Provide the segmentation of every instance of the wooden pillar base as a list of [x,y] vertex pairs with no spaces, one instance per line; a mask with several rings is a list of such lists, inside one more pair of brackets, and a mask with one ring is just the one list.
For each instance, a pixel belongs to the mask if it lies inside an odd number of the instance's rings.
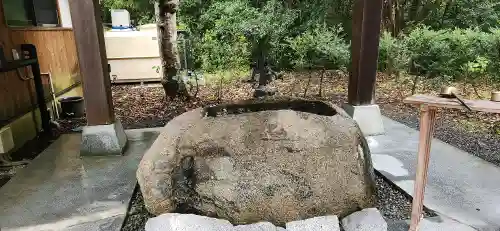
[[127,138],[124,130],[118,119],[116,122],[109,125],[105,125],[87,126],[83,128],[82,137],[82,141],[80,149],[80,156],[101,156],[118,155],[122,155],[124,150],[127,143]]
[[383,124],[382,117],[379,106],[375,104],[367,105],[355,106],[348,104],[344,104],[343,108],[358,124],[361,130],[365,136],[381,135],[385,132]]

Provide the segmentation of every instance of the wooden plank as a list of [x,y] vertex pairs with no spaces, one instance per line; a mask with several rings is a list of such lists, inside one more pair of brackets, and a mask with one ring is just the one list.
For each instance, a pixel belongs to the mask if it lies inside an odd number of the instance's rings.
[[80,66],[83,79],[83,85],[86,109],[86,114],[88,125],[101,125],[114,123],[115,119],[113,105],[111,95],[111,83],[109,75],[102,23],[99,0],[70,0],[69,3],[79,61]]
[[[30,90],[28,83],[20,79],[15,71],[10,71],[12,72],[0,73],[0,123],[2,123],[31,107]],[[12,54],[11,50],[15,45],[11,36],[10,30],[5,23],[3,11],[3,5],[0,0],[0,47],[4,48],[4,53],[8,60],[12,60]]]
[[[13,73],[0,73],[0,105],[2,105],[0,108],[0,121],[4,120],[14,113],[11,112],[15,104],[12,99],[9,99],[7,83],[8,79],[12,78]],[[5,23],[3,9],[3,4],[0,4],[0,47],[2,47],[8,60],[12,57],[6,53],[11,49],[12,44],[9,35],[9,31]]]
[[[457,99],[449,98],[444,98],[435,96],[425,95],[416,95],[408,97],[404,101],[404,103],[411,104],[420,105],[425,104],[431,106],[444,108],[448,108],[465,109],[465,108]],[[496,102],[487,100],[468,100],[464,99],[464,102],[474,111],[486,112],[495,113],[500,113],[500,102]]]
[[[9,28],[5,23],[3,16],[3,5],[0,3],[0,46],[3,47],[8,60],[12,60],[11,49],[23,43],[33,44],[37,47],[39,58],[41,71],[46,73],[51,72],[54,80],[56,91],[60,91],[77,82],[81,82],[77,55],[73,32],[71,28],[42,28],[38,27],[22,28]],[[28,81],[21,80],[15,70],[7,73],[0,73],[0,121],[3,123],[29,111],[33,108],[33,103],[34,91],[33,84]],[[48,83],[45,88],[46,96],[50,93]]]
[[22,27],[20,28],[16,27],[14,28],[8,28],[12,31],[70,31],[74,30],[72,28],[64,27]]
[[[14,30],[10,32],[12,40],[18,43],[23,43],[34,44],[37,48],[39,56],[40,68],[42,73],[51,73],[54,83],[56,93],[76,83],[81,81],[81,79],[76,48],[74,40],[74,35],[72,31],[46,30],[35,31],[31,30]],[[47,91],[49,88],[47,84]]]
[[422,105],[420,112],[420,124],[419,143],[418,150],[417,169],[415,182],[411,217],[411,221],[409,231],[417,231],[419,226],[420,221],[422,217],[423,205],[425,189],[425,186],[427,182],[429,162],[430,160],[430,153],[433,136],[436,114],[436,108],[430,107],[426,105]]

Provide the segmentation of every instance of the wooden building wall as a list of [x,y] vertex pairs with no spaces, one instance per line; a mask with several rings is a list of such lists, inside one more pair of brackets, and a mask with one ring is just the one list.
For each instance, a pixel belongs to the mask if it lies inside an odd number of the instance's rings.
[[73,30],[66,28],[53,28],[48,30],[40,29],[21,29],[11,30],[11,39],[17,43],[25,43],[34,44],[37,48],[38,54],[40,58],[39,62],[42,73],[51,73],[56,92],[62,91],[72,85],[80,82],[80,78],[78,62],[78,57],[75,44],[75,40]]
[[[40,65],[42,73],[51,73],[54,83],[56,93],[61,93],[79,84],[81,80],[73,31],[67,28],[8,28],[3,17],[3,8],[0,1],[0,45],[3,49],[8,59],[12,59],[11,49],[23,43],[30,43],[36,45],[38,52]],[[22,80],[15,71],[7,73],[0,73],[0,127],[31,111],[35,106],[34,85],[32,80]],[[50,85],[46,76],[44,80],[47,98],[49,96]]]

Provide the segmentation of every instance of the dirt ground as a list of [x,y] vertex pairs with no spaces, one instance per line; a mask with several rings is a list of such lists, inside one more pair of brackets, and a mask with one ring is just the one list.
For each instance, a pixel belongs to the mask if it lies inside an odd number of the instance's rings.
[[[177,100],[165,100],[163,89],[159,84],[142,86],[120,85],[113,86],[113,96],[116,114],[126,128],[137,128],[163,126],[172,118],[184,112],[194,108],[216,103],[251,98],[253,91],[252,86],[238,78],[222,85],[214,84],[200,87],[198,97],[188,102]],[[443,109],[438,112],[435,137],[499,166],[500,164],[500,115],[488,113],[475,112],[453,109]],[[321,85],[321,72],[314,72],[308,85],[310,73],[287,73],[282,80],[278,80],[273,83],[278,89],[280,95],[299,97],[324,100],[341,105],[347,102],[347,86],[348,80],[345,74],[337,72],[326,72]],[[379,74],[377,83],[376,100],[385,116],[414,128],[418,128],[418,109],[402,102],[405,97],[410,96],[413,83],[413,79],[409,77],[402,77],[398,79]],[[432,80],[420,82],[415,93],[424,94],[437,94],[444,83]],[[453,84],[464,91],[463,98],[477,98],[475,91],[471,89],[471,85],[457,83]],[[486,84],[479,89],[485,99],[488,93],[494,90],[491,85]]]

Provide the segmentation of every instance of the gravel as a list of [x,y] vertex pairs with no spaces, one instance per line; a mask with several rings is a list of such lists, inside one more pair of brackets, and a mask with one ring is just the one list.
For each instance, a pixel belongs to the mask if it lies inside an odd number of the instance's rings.
[[[434,137],[451,145],[468,152],[495,165],[500,166],[500,137],[487,130],[481,129],[466,129],[460,124],[454,120],[453,115],[458,114],[466,114],[463,112],[456,112],[459,110],[446,109],[448,110],[440,110],[436,123]],[[404,124],[410,127],[418,130],[419,126],[419,119],[417,110],[415,108],[407,107],[402,111],[395,110],[396,105],[392,104],[382,105],[382,114],[394,120]],[[467,116],[472,117],[477,113],[472,113]]]
[[[402,191],[401,189],[381,175],[379,172],[376,172],[376,187],[378,198],[376,206],[382,214],[385,219],[389,221],[396,220],[403,220],[410,219],[411,215],[411,196]],[[431,217],[436,215],[433,211],[429,209],[424,207],[424,217]]]
[[[397,221],[410,219],[411,211],[411,201],[410,196],[405,193],[395,185],[384,178],[376,171],[376,189],[378,197],[376,207],[387,221]],[[145,208],[143,198],[138,186],[137,186],[134,192],[127,216],[122,231],[129,231],[144,230],[145,223],[150,218],[155,216],[149,213]],[[424,216],[428,217],[437,216],[434,212],[424,207]]]
[[145,224],[148,219],[154,217],[154,215],[149,213],[146,209],[144,203],[143,199],[142,194],[139,189],[139,186],[137,185],[134,191],[131,201],[129,205],[129,209],[124,223],[121,230],[124,231],[137,231],[144,230]]

